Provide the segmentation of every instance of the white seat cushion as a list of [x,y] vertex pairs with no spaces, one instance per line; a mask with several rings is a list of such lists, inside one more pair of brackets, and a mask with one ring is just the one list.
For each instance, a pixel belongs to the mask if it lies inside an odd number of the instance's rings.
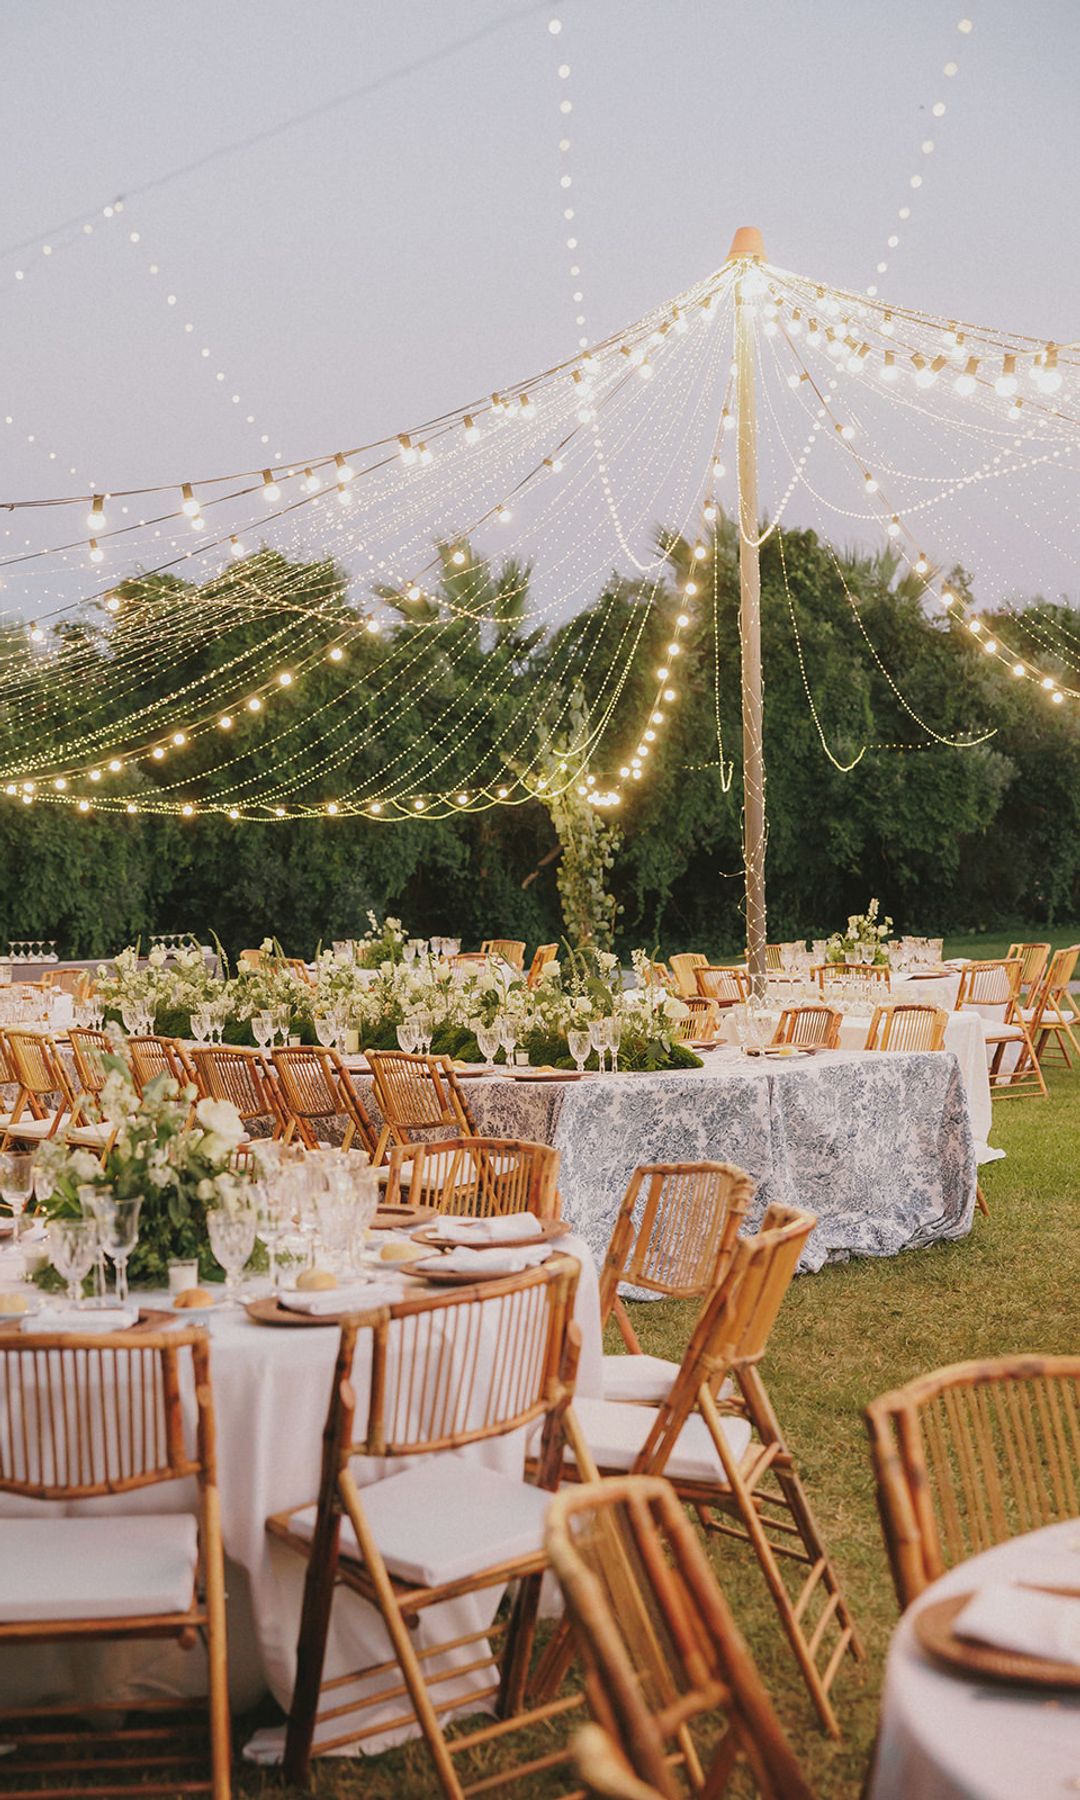
[[[1066,1015],[1051,1006],[1042,1015],[1041,1023],[1045,1026],[1054,1026],[1076,1023],[1075,1015]],[[1037,1008],[1022,1008],[1022,1016],[1028,1024],[1032,1023],[1037,1015]]]
[[[401,1580],[434,1586],[469,1577],[481,1571],[542,1550],[546,1515],[552,1496],[547,1491],[451,1454],[428,1459],[406,1472],[364,1487],[360,1493],[364,1512],[389,1571]],[[291,1516],[291,1529],[307,1539],[313,1535],[317,1508],[313,1505]],[[348,1518],[342,1524],[341,1547],[343,1555],[359,1558],[359,1546]]]
[[986,1030],[984,1034],[988,1042],[996,1040],[1022,1040],[1024,1036],[1023,1028],[1017,1023],[1000,1023],[992,1024],[988,1021]]
[[[600,1470],[629,1470],[646,1440],[658,1413],[653,1407],[579,1397],[574,1402],[574,1412]],[[696,1413],[687,1419],[663,1472],[669,1479],[725,1483],[727,1478],[704,1420]],[[741,1457],[751,1439],[751,1427],[746,1419],[731,1417],[722,1419],[723,1435],[735,1459]]]
[[63,1114],[58,1121],[55,1112],[37,1121],[29,1111],[25,1111],[15,1123],[11,1123],[10,1114],[4,1123],[4,1129],[14,1136],[27,1139],[42,1139],[59,1134],[67,1123],[69,1115]]
[[[680,1367],[680,1363],[644,1354],[627,1353],[603,1356],[603,1397],[608,1400],[657,1403],[667,1397]],[[720,1390],[720,1398],[726,1398],[732,1393],[732,1382],[726,1379]]]
[[182,1513],[173,1515],[106,1515],[93,1517],[3,1518],[0,1522],[0,1618],[2,1622],[85,1620],[188,1613],[193,1601],[197,1562],[197,1530],[195,1516]]

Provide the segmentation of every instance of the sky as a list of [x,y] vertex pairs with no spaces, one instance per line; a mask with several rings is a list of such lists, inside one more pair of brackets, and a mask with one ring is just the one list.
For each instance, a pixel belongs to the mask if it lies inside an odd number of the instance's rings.
[[[0,150],[8,176],[0,225],[0,500],[131,485],[291,460],[395,430],[553,363],[720,266],[737,225],[759,224],[774,264],[859,290],[874,280],[890,300],[1060,340],[1080,338],[1080,248],[1072,187],[1080,120],[1080,9],[1073,0],[861,0],[451,0],[320,0],[319,6],[190,0],[181,8],[130,0],[15,0],[0,13],[4,90]],[[1024,585],[1031,549],[1019,524],[1004,540],[1008,580]],[[316,117],[234,153],[212,154],[312,108]],[[176,179],[159,178],[204,157],[203,165]],[[369,91],[326,110],[336,94]],[[967,3],[973,30],[956,30]]]

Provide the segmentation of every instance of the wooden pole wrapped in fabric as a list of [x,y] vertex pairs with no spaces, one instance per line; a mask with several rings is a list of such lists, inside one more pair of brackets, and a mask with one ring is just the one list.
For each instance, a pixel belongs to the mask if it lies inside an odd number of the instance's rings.
[[736,284],[735,362],[739,537],[741,682],[743,745],[743,830],[748,971],[754,998],[763,999],[766,985],[765,814],[765,787],[760,616],[759,521],[757,497],[757,463],[753,311],[748,285],[749,265],[764,261],[764,243],[757,228],[741,227],[733,238],[728,260],[744,263]]

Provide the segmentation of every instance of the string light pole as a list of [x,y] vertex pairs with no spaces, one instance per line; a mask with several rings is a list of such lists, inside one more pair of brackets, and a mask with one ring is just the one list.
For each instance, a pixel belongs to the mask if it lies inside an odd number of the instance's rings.
[[743,833],[748,973],[754,998],[764,998],[766,981],[766,946],[765,849],[766,840],[760,604],[759,530],[757,487],[757,434],[755,392],[754,276],[765,255],[761,232],[745,226],[735,233],[727,261],[739,264],[735,292],[735,367],[740,595],[741,698],[743,743]]

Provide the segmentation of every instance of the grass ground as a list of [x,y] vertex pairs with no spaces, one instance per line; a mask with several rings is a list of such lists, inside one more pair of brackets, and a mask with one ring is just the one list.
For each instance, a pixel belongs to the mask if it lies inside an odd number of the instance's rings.
[[[760,1580],[739,1554],[724,1553],[719,1572],[815,1792],[830,1800],[855,1800],[864,1775],[875,1728],[883,1664],[896,1613],[875,1507],[861,1411],[871,1397],[923,1371],[967,1358],[1023,1351],[1063,1352],[1077,1350],[1077,1293],[1080,1288],[1080,1137],[1080,1071],[1050,1074],[1050,1100],[1018,1099],[996,1101],[993,1136],[1008,1158],[983,1171],[990,1218],[978,1216],[968,1239],[879,1261],[863,1259],[833,1266],[793,1284],[775,1330],[766,1366],[767,1381],[863,1635],[867,1656],[863,1664],[846,1663],[833,1690],[845,1735],[840,1745],[826,1741],[816,1725]],[[338,1761],[316,1764],[314,1792],[325,1800],[420,1800],[437,1792],[424,1752],[416,1745],[361,1764]],[[679,1357],[690,1325],[690,1307],[669,1302],[635,1307],[635,1323],[647,1351]],[[264,1799],[287,1792],[277,1775],[246,1769],[239,1776],[240,1791]],[[558,1788],[525,1780],[514,1787],[515,1800],[539,1800]]]
[[1045,927],[1038,927],[1018,923],[1013,930],[982,934],[970,933],[949,940],[946,947],[948,955],[987,959],[1004,956],[1013,942],[1049,942],[1052,951],[1076,944],[1080,939],[1080,924]]

